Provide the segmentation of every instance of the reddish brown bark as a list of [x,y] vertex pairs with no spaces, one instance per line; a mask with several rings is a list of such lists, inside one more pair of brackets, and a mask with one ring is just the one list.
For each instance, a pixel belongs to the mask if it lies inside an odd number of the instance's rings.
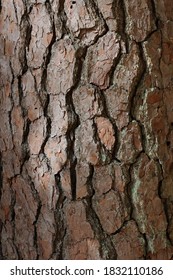
[[0,62],[1,66],[0,85],[1,90],[0,107],[0,240],[0,255],[2,259],[173,259],[173,79],[173,0],[103,0],[82,0],[78,1],[64,0],[10,0],[1,2],[0,25]]

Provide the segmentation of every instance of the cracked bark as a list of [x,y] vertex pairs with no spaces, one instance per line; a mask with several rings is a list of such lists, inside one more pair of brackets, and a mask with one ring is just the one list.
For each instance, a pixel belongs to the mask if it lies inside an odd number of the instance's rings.
[[5,3],[0,0],[0,63],[1,67],[0,86],[1,90],[0,111],[1,116],[0,123],[0,259],[173,259],[173,115],[172,111],[173,65],[172,60],[173,46],[172,39],[173,21],[171,0],[156,1],[152,0],[133,1],[105,0],[84,1],[58,0],[10,0]]

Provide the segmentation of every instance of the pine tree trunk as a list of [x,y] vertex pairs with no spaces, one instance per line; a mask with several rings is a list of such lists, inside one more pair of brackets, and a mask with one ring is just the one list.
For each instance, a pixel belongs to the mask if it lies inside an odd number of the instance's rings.
[[0,0],[0,7],[0,61],[1,65],[0,84],[1,93],[0,104],[0,224],[0,254],[3,259],[173,259],[173,95],[173,0],[167,0],[22,0]]

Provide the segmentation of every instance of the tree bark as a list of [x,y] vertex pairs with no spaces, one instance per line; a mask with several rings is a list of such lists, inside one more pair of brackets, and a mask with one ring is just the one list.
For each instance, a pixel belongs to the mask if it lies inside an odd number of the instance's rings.
[[173,0],[78,0],[74,1],[68,0],[1,0],[0,5],[0,61],[1,65],[0,86],[1,90],[0,107],[0,226],[0,254],[2,259],[173,259],[173,79]]

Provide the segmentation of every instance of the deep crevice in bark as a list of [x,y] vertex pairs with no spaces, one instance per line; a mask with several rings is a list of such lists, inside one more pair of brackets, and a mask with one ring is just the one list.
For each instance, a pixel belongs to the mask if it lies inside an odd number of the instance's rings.
[[89,198],[86,199],[87,213],[87,218],[91,225],[100,244],[100,253],[102,258],[106,260],[116,260],[117,258],[116,250],[115,249],[112,243],[110,236],[107,235],[103,230],[99,220],[93,208],[92,204],[92,200]]

